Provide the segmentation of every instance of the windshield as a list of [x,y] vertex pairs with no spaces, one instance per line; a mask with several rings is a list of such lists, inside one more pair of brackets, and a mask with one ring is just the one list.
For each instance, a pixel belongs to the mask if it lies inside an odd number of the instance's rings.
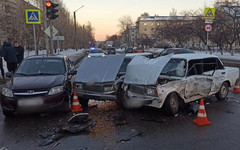
[[16,75],[60,75],[65,73],[65,65],[63,59],[48,59],[38,58],[36,59],[25,59],[21,64],[17,70],[16,73]]
[[170,59],[170,60],[164,67],[161,73],[161,75],[166,75],[170,76],[183,77],[185,76],[186,68],[186,60],[182,59]]

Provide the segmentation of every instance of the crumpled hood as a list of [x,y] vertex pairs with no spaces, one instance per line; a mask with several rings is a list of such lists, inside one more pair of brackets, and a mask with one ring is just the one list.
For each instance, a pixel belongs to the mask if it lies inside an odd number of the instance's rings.
[[84,59],[77,70],[77,74],[75,80],[75,82],[82,82],[93,83],[98,82],[96,83],[106,82],[110,82],[115,81],[117,75],[125,57],[125,55],[107,55],[103,57],[88,57],[84,58]]
[[13,77],[13,79],[6,85],[12,87],[10,88],[14,90],[21,89],[47,89],[55,86],[62,85],[64,81],[65,76],[63,75],[59,75],[57,76],[29,76]]
[[157,58],[151,59],[147,58],[143,56],[137,56],[128,64],[126,74],[124,79],[124,83],[129,84],[148,85],[154,85],[156,82],[165,65],[166,65],[173,55],[165,55],[167,56],[162,56]]

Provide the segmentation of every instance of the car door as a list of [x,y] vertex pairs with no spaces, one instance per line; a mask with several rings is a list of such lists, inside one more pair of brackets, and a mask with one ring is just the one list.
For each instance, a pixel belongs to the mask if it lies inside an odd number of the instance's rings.
[[195,60],[190,60],[188,63],[188,73],[186,78],[185,97],[186,101],[189,102],[198,99],[203,98],[208,96],[211,90],[211,88],[213,81],[213,76],[205,75],[203,73],[203,66],[202,59],[197,59]]

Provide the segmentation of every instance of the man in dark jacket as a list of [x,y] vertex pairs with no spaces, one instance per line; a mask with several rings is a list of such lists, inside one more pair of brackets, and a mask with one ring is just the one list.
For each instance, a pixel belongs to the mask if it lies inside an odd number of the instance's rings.
[[18,62],[16,54],[16,50],[15,49],[11,44],[12,43],[5,42],[3,43],[3,47],[2,51],[4,56],[4,59],[7,63],[7,68],[9,72],[14,72],[17,66],[17,62]]
[[21,46],[20,46],[18,41],[15,41],[14,44],[14,46],[16,50],[16,54],[18,61],[18,65],[21,63],[24,57],[24,48]]

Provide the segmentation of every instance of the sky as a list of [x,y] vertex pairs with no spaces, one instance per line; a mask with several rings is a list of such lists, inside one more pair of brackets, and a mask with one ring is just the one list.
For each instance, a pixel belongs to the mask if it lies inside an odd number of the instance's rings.
[[[76,18],[78,23],[82,25],[87,25],[90,21],[92,26],[95,30],[94,29],[95,35],[95,39],[98,41],[102,41],[106,40],[106,36],[108,35],[110,36],[118,33],[120,29],[117,25],[119,24],[119,19],[124,16],[131,16],[132,20],[135,22],[139,16],[145,12],[149,13],[151,15],[168,16],[172,9],[173,8],[177,10],[177,14],[184,10],[190,11],[191,10],[196,10],[200,8],[212,7],[215,0],[63,0],[63,2],[71,13],[73,14],[73,12],[80,8],[76,13]],[[79,7],[84,6],[81,8]]]

